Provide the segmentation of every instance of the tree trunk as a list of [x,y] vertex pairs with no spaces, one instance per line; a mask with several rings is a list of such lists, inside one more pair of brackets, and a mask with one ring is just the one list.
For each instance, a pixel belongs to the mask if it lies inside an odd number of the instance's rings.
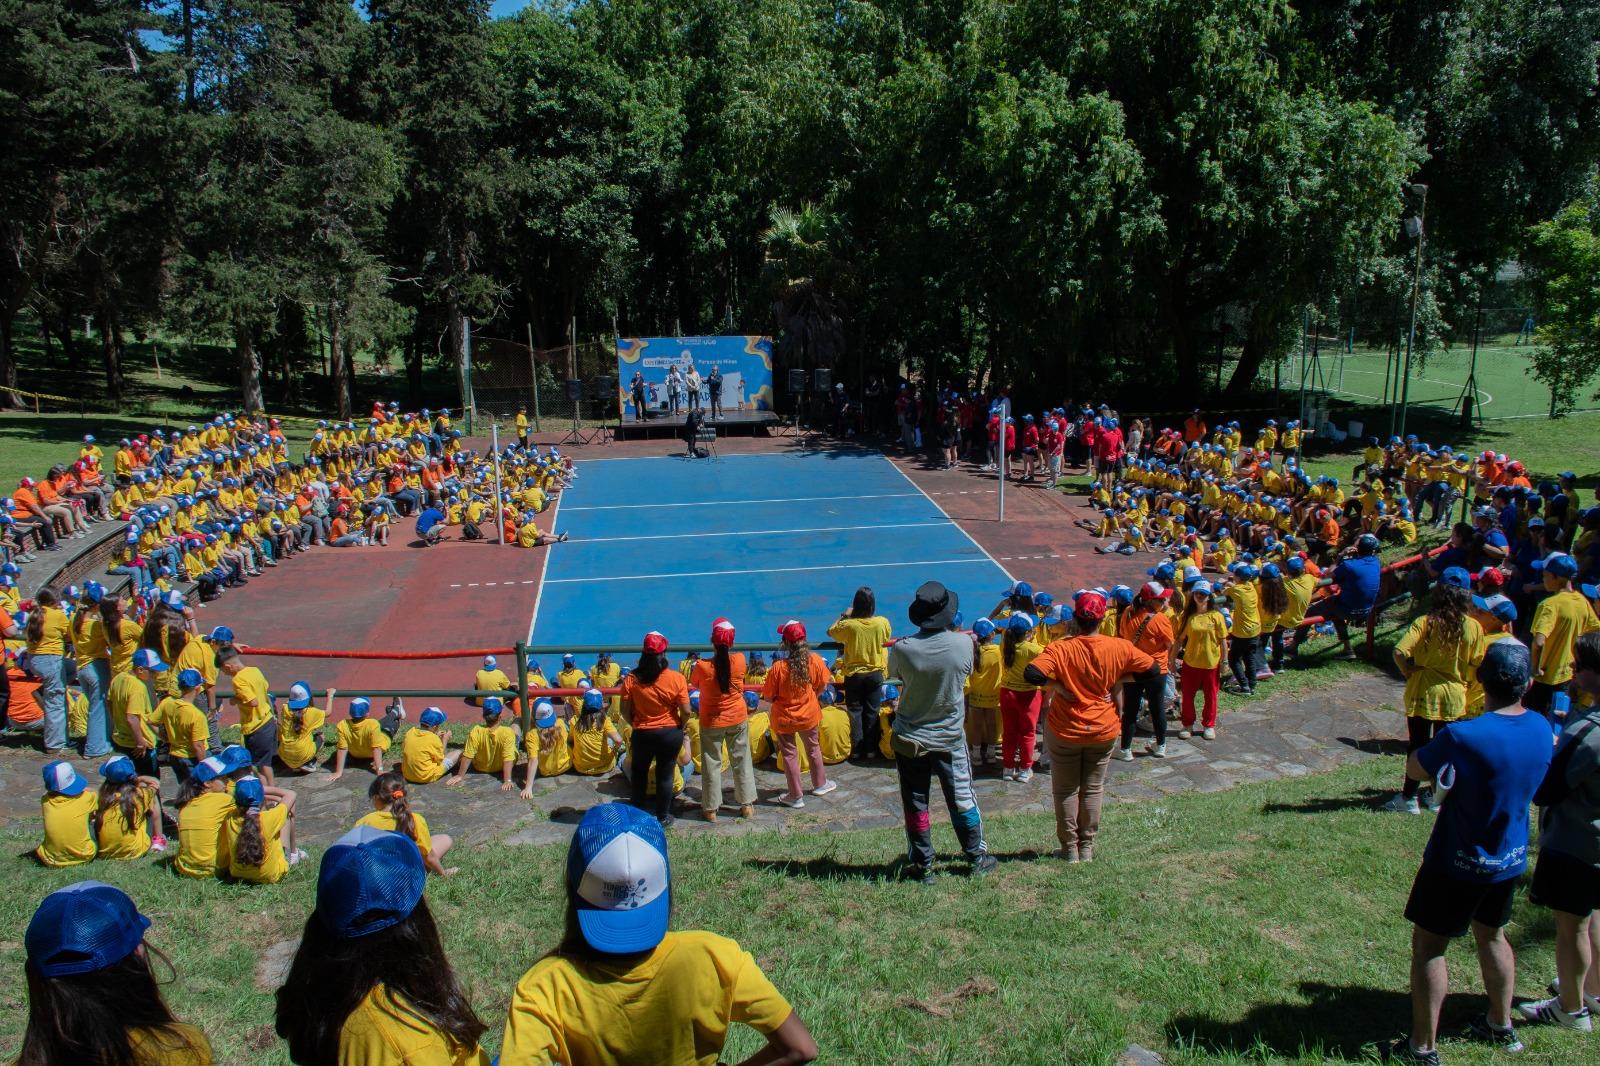
[[447,355],[454,370],[458,391],[458,402],[464,414],[470,392],[469,369],[465,344],[463,319],[458,295],[451,289],[448,293],[445,304],[446,322]]
[[328,329],[332,367],[332,383],[336,410],[340,419],[348,420],[352,417],[353,406],[350,368],[346,360],[343,341],[342,314],[336,301],[326,306],[324,319]]
[[[69,371],[76,373],[84,371],[83,356],[79,346],[73,342],[71,326],[71,312],[63,308],[57,318],[55,325],[57,337],[61,344],[65,363]],[[42,331],[48,333],[51,327],[45,322],[41,322]]]
[[423,353],[422,337],[415,328],[407,338],[404,351],[404,361],[407,384],[408,405],[415,408],[420,406],[422,393]]
[[[13,333],[14,329],[14,316],[8,312],[0,313],[0,386],[15,388],[18,383],[17,369],[14,357]],[[0,389],[0,408],[13,408],[21,406],[20,397]]]
[[105,372],[108,396],[115,403],[120,403],[124,396],[125,386],[119,325],[113,311],[106,307],[102,307],[99,315],[100,323],[102,358]]
[[236,323],[234,332],[243,409],[250,414],[264,410],[264,399],[261,382],[261,366],[250,329],[242,323]]
[[1259,302],[1254,306],[1246,331],[1239,361],[1224,392],[1227,399],[1238,399],[1250,391],[1256,376],[1268,355],[1282,321],[1283,305],[1281,299],[1268,302]]

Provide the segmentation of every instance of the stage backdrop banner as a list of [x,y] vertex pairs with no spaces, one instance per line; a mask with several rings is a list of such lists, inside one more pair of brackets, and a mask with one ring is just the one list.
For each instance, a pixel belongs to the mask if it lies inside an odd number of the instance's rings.
[[[705,336],[695,337],[617,338],[619,402],[625,418],[636,416],[631,386],[636,372],[643,374],[648,412],[659,413],[668,410],[667,376],[670,367],[676,365],[684,376],[692,364],[704,381],[714,365],[720,368],[723,379],[721,402],[724,411],[774,411],[772,360],[772,338],[763,336]],[[703,385],[701,395],[703,404],[709,406],[709,397]]]

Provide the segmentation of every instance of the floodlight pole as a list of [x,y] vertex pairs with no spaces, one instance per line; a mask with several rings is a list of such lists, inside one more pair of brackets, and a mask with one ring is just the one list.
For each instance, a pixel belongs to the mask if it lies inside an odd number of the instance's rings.
[[998,479],[998,522],[1003,523],[1005,519],[1005,489],[1007,477],[1008,455],[1006,445],[1007,428],[1011,409],[1008,397],[1001,400],[1000,423],[998,427],[997,440],[998,459],[997,463]]
[[501,509],[505,505],[502,490],[501,458],[498,442],[498,423],[495,419],[491,425],[491,431],[494,477],[496,494],[496,522],[499,532],[498,540],[501,545],[505,544],[504,522],[500,518]]
[[1401,382],[1400,402],[1397,434],[1404,435],[1405,430],[1413,347],[1416,329],[1422,261],[1426,237],[1426,201],[1428,186],[1414,183],[1410,188],[1412,194],[1419,198],[1413,281],[1410,306],[1410,322],[1407,336],[1404,365]]

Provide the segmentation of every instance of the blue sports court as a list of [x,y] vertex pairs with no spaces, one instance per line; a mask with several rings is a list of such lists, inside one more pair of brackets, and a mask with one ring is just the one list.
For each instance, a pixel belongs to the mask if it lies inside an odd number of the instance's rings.
[[694,461],[682,456],[578,461],[579,479],[559,497],[553,526],[573,539],[551,549],[529,637],[535,647],[612,645],[625,665],[647,629],[660,629],[675,646],[708,641],[711,621],[722,614],[734,621],[741,643],[775,643],[778,625],[799,617],[818,643],[861,584],[875,589],[879,609],[899,635],[913,631],[905,613],[917,585],[933,578],[958,591],[965,619],[976,619],[998,601],[1011,580],[1003,569],[896,466],[874,451],[739,456]]

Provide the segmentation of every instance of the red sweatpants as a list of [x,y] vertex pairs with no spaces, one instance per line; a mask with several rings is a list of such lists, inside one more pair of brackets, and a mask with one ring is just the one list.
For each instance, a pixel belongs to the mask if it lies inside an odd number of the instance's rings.
[[1034,761],[1035,737],[1041,703],[1041,691],[1022,692],[1001,687],[999,693],[1002,722],[1002,764],[1005,769],[1031,769]]
[[1203,727],[1210,728],[1216,725],[1220,677],[1220,667],[1200,668],[1184,664],[1180,670],[1181,720],[1185,728],[1192,727],[1196,718],[1194,705],[1196,693],[1204,697],[1204,707],[1201,721]]

